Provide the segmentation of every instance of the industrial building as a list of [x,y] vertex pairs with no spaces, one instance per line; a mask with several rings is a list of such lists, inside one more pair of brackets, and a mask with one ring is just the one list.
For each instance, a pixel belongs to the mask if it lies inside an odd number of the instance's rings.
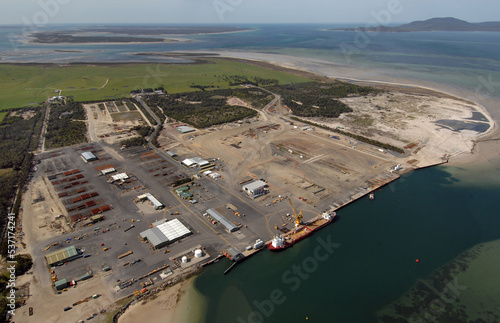
[[179,132],[185,134],[185,133],[189,133],[195,131],[195,129],[185,125],[181,126],[179,126],[175,129]]
[[138,195],[136,201],[145,201],[146,199],[150,201],[150,202],[155,208],[157,210],[164,208],[164,205],[155,197],[150,193],[145,193],[147,194]]
[[117,171],[116,170],[115,168],[108,168],[106,169],[101,170],[101,175],[106,175]]
[[164,208],[164,205],[155,197],[151,194],[150,193],[146,193],[147,198],[152,204],[155,208],[156,210]]
[[80,154],[82,158],[86,163],[91,162],[97,160],[97,157],[91,152],[84,152]]
[[233,261],[238,261],[245,257],[243,255],[238,249],[236,249],[235,247],[231,247],[224,251],[224,255],[229,259]]
[[49,266],[52,266],[60,264],[74,259],[78,256],[78,252],[75,246],[70,246],[50,253],[45,257]]
[[251,198],[255,198],[260,196],[266,194],[267,190],[266,189],[267,185],[268,184],[263,181],[259,180],[257,180],[242,187],[243,189]]
[[184,199],[188,199],[192,197],[193,195],[189,191],[188,192],[189,188],[188,186],[185,186],[175,190],[177,195],[182,197]]
[[202,167],[209,165],[211,163],[199,157],[195,157],[193,158],[189,158],[182,161],[182,164],[188,167],[193,167],[197,166]]
[[129,179],[129,176],[125,173],[121,173],[117,174],[112,176],[111,175],[112,181],[122,181],[122,182],[126,180],[127,179]]
[[220,223],[223,224],[228,232],[234,232],[238,230],[238,227],[228,220],[222,215],[215,210],[211,208],[206,211],[210,216]]
[[191,234],[191,231],[185,226],[177,219],[175,219],[168,221],[162,220],[154,223],[155,226],[147,230],[140,233],[141,238],[148,241],[154,249],[158,249],[169,244],[178,240]]

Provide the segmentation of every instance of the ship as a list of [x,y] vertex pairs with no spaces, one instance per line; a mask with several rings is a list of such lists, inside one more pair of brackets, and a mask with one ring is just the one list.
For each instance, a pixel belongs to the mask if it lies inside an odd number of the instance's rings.
[[276,235],[268,245],[268,249],[272,251],[280,251],[292,246],[293,245],[298,242],[310,235],[314,232],[329,224],[335,219],[336,213],[334,212],[324,212],[322,216],[315,220],[309,223],[297,228],[293,231],[285,235]]

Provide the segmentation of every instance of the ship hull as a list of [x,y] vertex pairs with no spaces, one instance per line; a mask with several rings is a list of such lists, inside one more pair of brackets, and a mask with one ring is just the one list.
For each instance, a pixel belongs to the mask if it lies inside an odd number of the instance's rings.
[[315,223],[302,227],[298,233],[292,234],[286,237],[286,241],[282,246],[278,247],[273,247],[272,242],[267,245],[268,249],[275,252],[284,250],[292,246],[296,243],[302,240],[310,235],[314,232],[333,222],[333,218],[329,220],[323,220],[321,224],[315,226]]

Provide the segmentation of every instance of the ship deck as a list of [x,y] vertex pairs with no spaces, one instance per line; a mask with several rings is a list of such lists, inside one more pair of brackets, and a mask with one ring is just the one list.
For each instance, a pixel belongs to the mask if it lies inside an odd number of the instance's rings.
[[308,223],[300,227],[296,230],[292,230],[292,231],[284,236],[287,242],[291,242],[298,239],[302,238],[312,233],[312,232],[330,222],[322,217],[319,217],[319,218]]

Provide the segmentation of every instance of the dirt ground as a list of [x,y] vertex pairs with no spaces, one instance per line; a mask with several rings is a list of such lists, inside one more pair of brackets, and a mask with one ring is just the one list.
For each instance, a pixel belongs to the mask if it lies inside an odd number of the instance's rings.
[[[234,189],[241,190],[240,182],[250,178],[266,180],[273,194],[262,198],[264,203],[273,202],[273,196],[284,195],[292,195],[304,198],[310,205],[315,205],[322,200],[336,200],[344,198],[361,187],[370,186],[368,180],[385,172],[398,163],[397,159],[391,155],[382,153],[372,146],[360,145],[354,150],[348,138],[332,139],[328,133],[322,130],[304,131],[282,120],[278,112],[261,111],[261,116],[250,121],[237,122],[211,128],[184,135],[177,135],[173,129],[161,135],[164,142],[175,142],[174,150],[177,154],[189,157],[200,155],[205,158],[220,158],[227,166],[218,171]],[[170,138],[165,140],[165,134]]]
[[[107,108],[103,110],[99,108],[98,102],[95,104],[87,104],[83,105],[87,114],[89,139],[93,142],[102,140],[108,144],[113,144],[122,140],[135,136],[136,135],[128,130],[133,127],[139,125],[150,125],[146,118],[139,109],[132,111],[128,110],[127,106],[121,104],[120,109],[127,109],[127,111],[121,111],[116,108],[115,112],[110,112]],[[116,104],[112,104],[116,107]]]
[[[23,230],[26,235],[26,239],[32,241],[29,245],[52,238],[71,231],[67,218],[67,213],[51,184],[46,177],[36,177],[27,192],[25,198],[23,212],[26,216],[23,216]],[[60,215],[64,216],[57,218]]]

